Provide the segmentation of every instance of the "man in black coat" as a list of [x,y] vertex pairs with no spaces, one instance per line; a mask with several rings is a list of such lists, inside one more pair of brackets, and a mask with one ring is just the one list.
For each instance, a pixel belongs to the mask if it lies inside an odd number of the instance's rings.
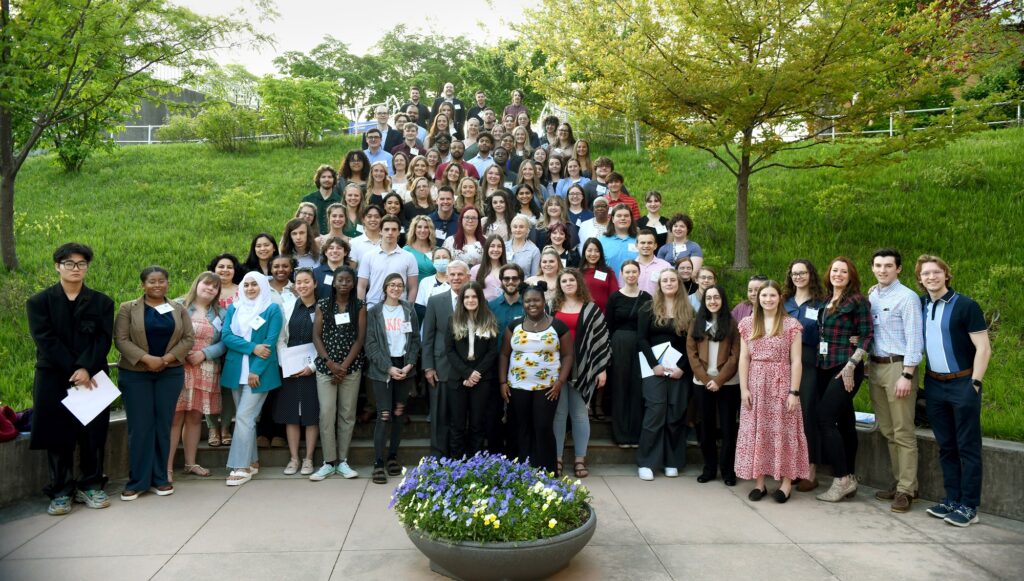
[[[58,248],[53,255],[55,268],[61,279],[58,283],[31,297],[26,304],[30,334],[38,349],[33,389],[34,409],[30,448],[47,450],[50,480],[44,491],[51,499],[48,513],[58,515],[70,513],[72,498],[92,508],[106,508],[110,503],[103,489],[106,483],[103,466],[109,419],[109,406],[85,427],[62,403],[69,388],[95,389],[94,375],[107,369],[107,355],[113,342],[114,302],[109,296],[85,287],[84,281],[94,253],[88,246],[69,242]],[[76,482],[73,475],[76,445],[79,449],[81,476]]]
[[450,82],[446,82],[443,87],[442,92],[435,100],[431,109],[431,121],[438,114],[440,105],[445,102],[451,103],[455,114],[454,125],[457,133],[463,134],[463,126],[466,119],[466,109],[462,101],[455,96],[455,89],[454,84]]

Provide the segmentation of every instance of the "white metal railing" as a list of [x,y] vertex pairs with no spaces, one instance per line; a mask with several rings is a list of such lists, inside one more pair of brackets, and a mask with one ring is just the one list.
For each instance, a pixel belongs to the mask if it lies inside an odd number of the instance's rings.
[[[895,123],[896,117],[914,114],[924,114],[948,112],[954,117],[957,109],[965,109],[964,107],[946,107],[919,109],[900,112],[889,112],[888,128],[882,129],[855,131],[837,131],[834,122],[826,131],[818,134],[822,137],[826,136],[834,140],[837,136],[854,135],[884,135],[892,138],[896,134]],[[1022,107],[1024,100],[1014,102],[1010,101],[990,104],[969,105],[973,108],[992,108],[1010,106],[1015,106],[1015,117],[1010,119],[984,122],[988,127],[1009,126],[1015,126],[1020,127],[1024,126],[1024,117],[1022,117]],[[925,127],[912,127],[913,132],[925,129]],[[834,120],[843,118],[838,115],[827,117]],[[945,128],[952,129],[952,125],[946,125]]]

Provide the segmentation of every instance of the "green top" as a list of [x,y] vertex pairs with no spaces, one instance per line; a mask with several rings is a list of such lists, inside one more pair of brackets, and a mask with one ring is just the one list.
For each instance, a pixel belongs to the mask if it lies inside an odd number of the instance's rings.
[[343,202],[340,195],[334,192],[325,200],[319,190],[311,193],[305,196],[301,201],[313,203],[317,209],[317,217],[320,235],[326,235],[329,231],[329,224],[326,210],[331,204]]

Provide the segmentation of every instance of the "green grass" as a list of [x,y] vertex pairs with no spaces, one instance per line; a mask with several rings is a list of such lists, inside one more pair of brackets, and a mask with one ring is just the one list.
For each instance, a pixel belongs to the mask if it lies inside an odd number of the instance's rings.
[[[841,253],[855,260],[866,288],[873,282],[869,266],[871,252],[883,245],[898,247],[905,257],[904,283],[913,286],[913,261],[922,252],[941,255],[953,266],[953,287],[977,299],[990,319],[997,319],[992,335],[994,354],[987,378],[982,420],[985,435],[1024,441],[1024,349],[1024,296],[1016,291],[1024,273],[1024,168],[1018,152],[1024,151],[1024,129],[974,134],[942,149],[909,154],[902,163],[853,170],[767,171],[752,179],[750,209],[752,270],[723,272],[733,300],[742,296],[747,276],[759,272],[781,280],[790,259],[805,256],[821,267]],[[266,230],[278,235],[302,196],[312,190],[312,173],[321,162],[336,165],[353,140],[330,140],[303,151],[266,143],[240,155],[221,154],[199,144],[128,147],[90,161],[80,175],[62,175],[49,156],[30,159],[17,183],[16,226],[22,270],[14,274],[0,273],[0,400],[18,409],[30,405],[34,348],[27,331],[23,304],[30,294],[56,281],[50,257],[55,246],[72,239],[90,244],[98,253],[89,273],[89,284],[121,302],[141,293],[136,274],[147,264],[160,263],[172,273],[171,294],[180,295],[212,256],[228,250],[244,258],[251,235]],[[669,172],[660,175],[648,165],[648,158],[620,145],[594,149],[611,156],[634,194],[656,189],[665,195],[665,214],[687,210],[697,223],[691,238],[703,245],[708,265],[731,265],[734,239],[734,180],[730,173],[699,151],[677,148],[668,151]],[[866,389],[858,396],[859,409],[870,409]]]

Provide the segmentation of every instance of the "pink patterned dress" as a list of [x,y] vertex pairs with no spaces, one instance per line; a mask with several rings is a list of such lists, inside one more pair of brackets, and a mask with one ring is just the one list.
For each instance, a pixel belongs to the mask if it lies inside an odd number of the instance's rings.
[[794,338],[802,331],[801,324],[791,317],[784,317],[782,334],[776,336],[762,337],[752,341],[752,317],[746,317],[739,324],[740,337],[747,343],[751,359],[747,384],[752,400],[751,408],[741,404],[740,422],[735,461],[735,470],[738,478],[753,479],[763,475],[769,475],[777,480],[787,477],[792,479],[809,477],[808,453],[801,410],[786,411],[786,405],[791,385],[790,347]]
[[[185,375],[183,388],[180,394],[176,407],[176,412],[189,411],[199,411],[204,414],[215,415],[221,413],[221,396],[220,381],[221,362],[219,358],[212,360],[206,359],[196,366],[186,362],[184,366]],[[201,351],[211,344],[217,331],[205,316],[200,315],[192,318],[195,336],[195,340],[192,351]]]

